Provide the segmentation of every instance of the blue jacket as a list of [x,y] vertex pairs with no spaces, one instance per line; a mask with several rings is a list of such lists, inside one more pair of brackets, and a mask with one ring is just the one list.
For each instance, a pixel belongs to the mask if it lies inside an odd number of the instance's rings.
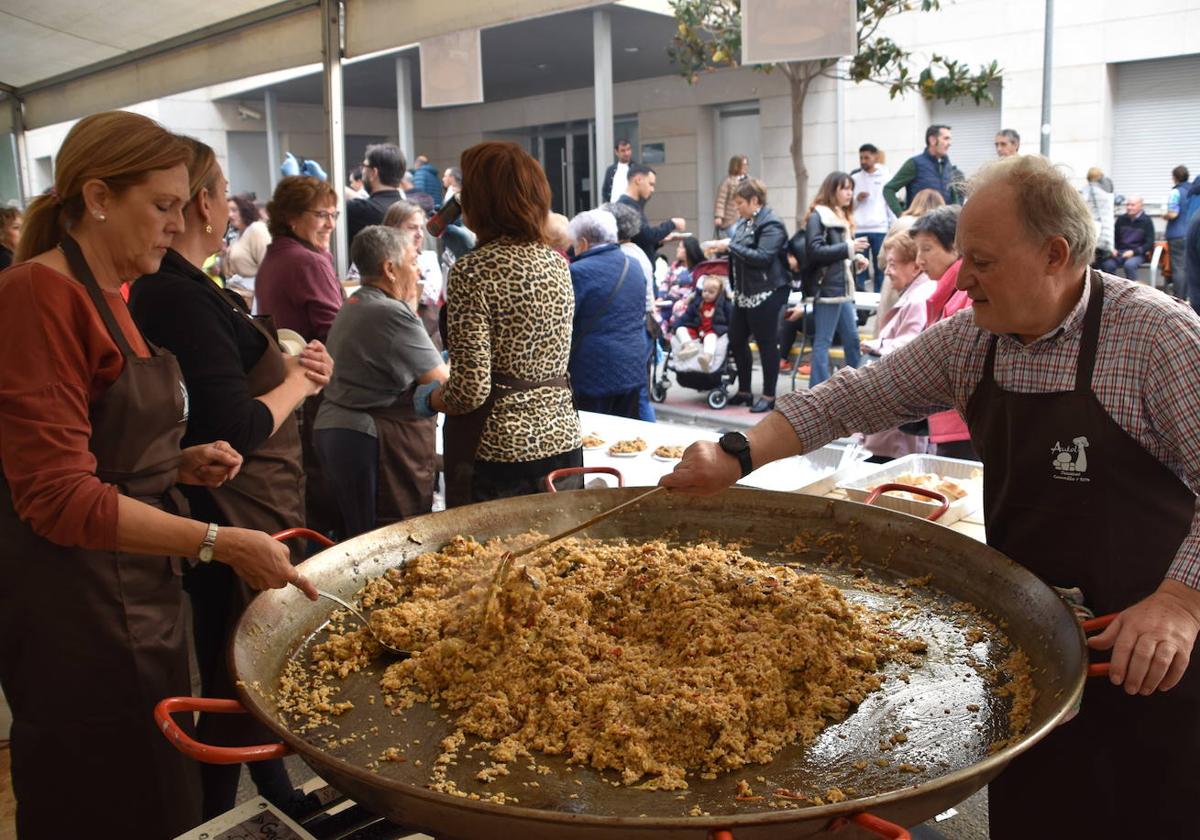
[[952,169],[949,157],[944,157],[939,161],[926,150],[912,159],[916,166],[916,177],[907,187],[907,200],[910,204],[917,193],[924,189],[931,188],[940,192],[947,204],[954,203],[954,198],[951,191]]
[[[646,383],[647,339],[645,324],[646,280],[637,262],[627,258],[616,243],[596,246],[575,257],[570,268],[575,297],[572,346],[569,368],[573,391],[589,397],[600,397],[626,393]],[[624,281],[614,297],[612,293],[627,262],[628,268]]]
[[411,173],[415,190],[426,193],[432,197],[435,208],[441,207],[443,197],[443,187],[437,169],[430,163],[426,163]]
[[1187,232],[1192,185],[1186,182],[1173,186],[1172,193],[1177,193],[1179,197],[1173,196],[1169,206],[1174,205],[1177,212],[1176,218],[1168,220],[1163,238],[1169,240],[1185,238]]

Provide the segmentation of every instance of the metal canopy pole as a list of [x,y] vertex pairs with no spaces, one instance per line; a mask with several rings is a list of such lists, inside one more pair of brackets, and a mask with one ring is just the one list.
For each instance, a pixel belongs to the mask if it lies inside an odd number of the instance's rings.
[[[343,185],[346,181],[344,138],[343,58],[344,54],[344,7],[341,0],[321,0],[324,103],[327,121],[329,164],[328,176],[336,194],[341,198]],[[334,230],[333,250],[338,277],[343,279],[348,273],[347,219],[344,212]]]
[[1050,152],[1052,88],[1053,36],[1054,0],[1045,0],[1044,44],[1042,98],[1040,138],[1040,152],[1042,156],[1048,157]]
[[595,169],[593,173],[595,187],[593,203],[597,206],[608,201],[610,196],[601,195],[605,173],[613,150],[613,107],[612,32],[610,11],[606,9],[593,10],[594,87],[595,107]]
[[264,91],[264,109],[268,165],[269,170],[268,179],[268,184],[272,192],[281,175],[280,169],[281,161],[279,146],[279,139],[277,131],[276,110],[277,97],[274,91],[268,88]]
[[8,95],[12,112],[12,131],[19,196],[22,206],[27,207],[33,197],[33,190],[28,155],[24,117],[23,101],[10,91]]
[[397,141],[411,168],[416,155],[414,136],[412,84],[412,66],[408,56],[396,55],[395,62],[397,109]]

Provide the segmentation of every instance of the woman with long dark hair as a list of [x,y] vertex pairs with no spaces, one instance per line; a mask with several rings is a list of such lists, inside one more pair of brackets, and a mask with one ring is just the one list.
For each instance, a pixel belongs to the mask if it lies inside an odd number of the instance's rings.
[[816,274],[813,286],[818,290],[813,304],[814,338],[809,386],[813,387],[830,377],[829,352],[835,332],[840,337],[848,366],[858,367],[860,362],[860,341],[857,331],[857,313],[854,302],[854,261],[870,246],[866,238],[854,238],[854,222],[851,210],[854,194],[854,181],[846,172],[832,172],[824,179],[805,219],[807,248],[807,270]]

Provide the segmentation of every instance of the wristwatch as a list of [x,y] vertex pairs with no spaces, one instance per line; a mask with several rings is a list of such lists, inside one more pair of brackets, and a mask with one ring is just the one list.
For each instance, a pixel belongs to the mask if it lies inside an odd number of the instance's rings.
[[214,549],[218,531],[218,525],[215,523],[209,523],[206,534],[199,549],[198,556],[201,563],[210,563],[214,558]]
[[754,470],[750,452],[750,443],[748,438],[744,433],[737,431],[725,433],[719,440],[719,445],[724,451],[738,460],[743,478]]

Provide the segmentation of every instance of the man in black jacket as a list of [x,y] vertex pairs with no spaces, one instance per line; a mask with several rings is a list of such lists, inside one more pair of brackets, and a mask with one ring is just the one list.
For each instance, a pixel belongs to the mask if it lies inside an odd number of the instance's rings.
[[653,266],[658,247],[671,232],[684,230],[686,223],[682,217],[676,217],[657,225],[651,225],[644,211],[644,206],[655,191],[656,174],[653,169],[642,164],[630,164],[627,191],[619,198],[618,202],[632,207],[640,214],[642,222],[641,231],[630,240],[643,250]]
[[633,149],[628,139],[621,138],[616,142],[615,151],[617,161],[610,165],[606,171],[603,186],[598,204],[617,201],[625,193],[628,183],[629,169],[632,159]]
[[1114,233],[1115,247],[1111,255],[1101,263],[1101,270],[1114,275],[1119,265],[1123,269],[1125,276],[1131,280],[1136,280],[1138,268],[1145,262],[1150,261],[1155,245],[1155,234],[1152,220],[1143,211],[1143,199],[1137,195],[1126,199],[1126,213],[1116,219]]
[[370,195],[366,198],[347,201],[346,208],[348,242],[352,242],[357,233],[367,226],[380,224],[391,205],[405,197],[399,188],[406,169],[406,161],[403,153],[395,144],[375,144],[367,147],[362,165],[363,171],[363,185]]

